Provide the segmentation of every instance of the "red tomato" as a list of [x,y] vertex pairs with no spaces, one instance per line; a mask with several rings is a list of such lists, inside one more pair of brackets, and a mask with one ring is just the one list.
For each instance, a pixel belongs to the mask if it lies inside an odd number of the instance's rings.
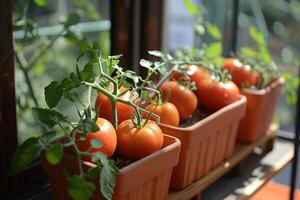
[[[117,143],[117,139],[116,132],[112,124],[107,120],[102,118],[98,118],[96,122],[97,126],[98,125],[99,129],[97,132],[85,134],[86,139],[83,141],[79,140],[80,135],[78,132],[76,135],[77,138],[76,143],[80,151],[86,151],[88,150],[92,153],[101,152],[107,155],[107,157],[111,157],[114,152],[116,148]],[[101,141],[103,146],[100,148],[94,148],[90,149],[91,147],[91,143],[90,143],[92,139],[95,139]],[[82,156],[84,160],[91,160],[90,156]],[[83,137],[84,135],[84,134],[82,134]]]
[[171,98],[170,96],[169,102],[170,102],[175,105],[178,110],[181,121],[182,120],[188,119],[190,115],[194,113],[196,111],[197,107],[197,98],[195,94],[192,91],[180,84],[175,81],[169,81],[162,84],[159,89],[162,91],[163,98],[165,98],[168,91],[169,91]]
[[212,80],[206,80],[202,87],[198,89],[198,94],[199,103],[204,106],[207,110],[211,111],[215,111],[221,108],[238,100],[239,98],[239,90],[237,86],[231,81],[220,82],[216,82]]
[[163,144],[163,135],[161,130],[158,125],[154,122],[150,120],[142,127],[137,128],[131,120],[126,120],[121,123],[117,130],[117,136],[118,144],[117,148],[120,153],[127,158],[132,159],[137,159],[142,158],[153,153],[161,148]]
[[[191,81],[193,81],[196,83],[197,89],[199,86],[200,88],[202,83],[205,79],[210,78],[209,73],[204,70],[196,65],[187,65],[187,75],[189,75]],[[175,72],[172,76],[171,80],[172,79],[176,79],[175,80],[185,76],[181,73]]]
[[258,73],[252,70],[250,66],[248,65],[244,65],[236,59],[231,58],[227,58],[224,63],[224,65],[223,67],[228,70],[232,77],[232,81],[240,88],[244,88],[245,87],[247,88],[258,84],[260,80],[260,77]]
[[[99,111],[99,116],[108,120],[112,123],[113,123],[112,111],[112,107],[110,99],[108,97],[101,93],[99,93],[96,100],[95,107],[96,109],[99,108],[98,113]],[[117,102],[116,105],[117,112],[118,118],[118,123],[120,123],[125,120],[130,119],[134,114],[134,108],[128,105],[121,102]],[[129,91],[122,96],[120,97],[123,98],[125,100],[127,100],[131,98],[131,92]],[[120,92],[125,91],[125,88],[121,88],[120,91]]]
[[[159,105],[151,104],[145,107],[145,109],[158,115],[159,117],[160,115],[160,123],[167,124],[173,126],[178,126],[179,124],[180,119],[179,118],[179,113],[175,105],[169,102],[166,102]],[[151,120],[155,121],[155,117],[151,116],[150,117]],[[144,114],[144,118],[145,117],[148,115]]]

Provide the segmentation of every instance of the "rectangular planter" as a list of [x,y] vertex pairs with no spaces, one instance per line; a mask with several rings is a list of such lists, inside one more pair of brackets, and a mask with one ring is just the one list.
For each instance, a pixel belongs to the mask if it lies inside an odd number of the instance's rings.
[[[162,200],[167,198],[171,175],[173,167],[177,165],[180,149],[180,141],[176,138],[164,135],[164,144],[162,149],[125,167],[121,168],[117,176],[116,187],[113,195],[113,199],[120,200],[139,200],[141,199],[146,200]],[[79,172],[77,161],[73,155],[65,154],[61,163],[57,165],[50,165],[42,155],[42,161],[43,169],[47,172],[52,190],[53,198],[56,200],[71,200],[67,192],[67,182],[65,172],[66,167],[71,168],[74,172]],[[99,191],[99,185],[98,181],[94,181],[97,187],[91,199],[95,200],[104,199]],[[84,169],[95,167],[94,163],[84,162]]]
[[244,117],[241,121],[239,128],[238,135],[238,140],[242,142],[253,142],[265,134],[269,128],[271,124],[276,108],[277,102],[278,102],[284,81],[283,77],[273,80],[266,88],[259,90],[242,89],[241,94],[247,98],[247,103],[246,112]]
[[191,126],[185,128],[177,127],[161,124],[160,126],[164,133],[171,135],[180,139],[181,143],[181,150],[178,164],[173,170],[170,187],[173,189],[183,189],[198,179],[203,176],[220,163],[231,155],[234,149],[239,121],[243,117],[246,106],[246,98],[242,96],[239,100],[219,110]]

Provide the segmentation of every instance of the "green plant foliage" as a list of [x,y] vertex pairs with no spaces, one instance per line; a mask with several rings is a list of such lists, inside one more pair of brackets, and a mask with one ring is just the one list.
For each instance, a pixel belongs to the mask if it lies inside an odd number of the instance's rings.
[[11,164],[10,168],[8,172],[11,175],[15,175],[19,173],[25,169],[39,154],[42,148],[42,146],[40,143],[39,138],[35,137],[32,137],[27,140],[21,145],[19,147],[12,157]]
[[49,163],[54,165],[58,164],[62,160],[63,154],[63,145],[59,143],[55,143],[57,144],[50,145],[46,150],[45,154],[46,158]]
[[34,1],[36,4],[37,5],[41,7],[43,7],[47,5],[47,4],[46,0],[34,0]]
[[221,40],[222,38],[222,34],[219,28],[215,25],[208,22],[205,22],[206,29],[208,34],[213,37],[213,38],[217,40]]
[[112,195],[115,187],[116,180],[116,176],[118,172],[118,169],[111,160],[108,160],[106,159],[102,161],[102,166],[100,174],[100,181],[99,179],[100,185],[100,190],[103,195],[106,199],[112,199]]
[[36,108],[32,108],[32,111],[34,119],[40,124],[47,128],[48,129],[52,129],[54,126],[63,122],[66,122],[66,117],[64,116],[60,113],[54,110],[50,109]]
[[72,198],[74,200],[87,200],[91,198],[95,189],[95,185],[85,180],[83,177],[74,175],[75,176],[72,176],[68,177],[68,193]]
[[183,0],[184,5],[186,9],[189,13],[189,14],[194,15],[196,15],[202,13],[204,9],[201,5],[198,5],[193,2],[193,0]]
[[55,81],[53,81],[46,87],[45,88],[45,100],[49,108],[51,108],[56,107],[56,106],[60,100],[62,95],[63,95],[63,90],[62,86]]

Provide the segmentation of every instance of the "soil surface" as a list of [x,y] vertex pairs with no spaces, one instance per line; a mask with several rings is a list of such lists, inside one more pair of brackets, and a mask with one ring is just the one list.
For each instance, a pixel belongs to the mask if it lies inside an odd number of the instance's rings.
[[209,112],[202,107],[198,107],[196,111],[188,118],[190,119],[185,120],[180,122],[179,127],[184,127],[182,128],[188,127],[203,119],[212,113],[210,112]]
[[120,169],[127,166],[136,161],[137,160],[129,159],[128,159],[124,157],[123,156],[118,154],[114,154],[111,158],[115,163],[118,168]]

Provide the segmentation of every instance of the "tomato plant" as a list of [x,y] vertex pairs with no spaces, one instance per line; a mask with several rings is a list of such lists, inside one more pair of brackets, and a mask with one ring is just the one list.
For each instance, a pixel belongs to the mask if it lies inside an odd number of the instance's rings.
[[200,67],[196,65],[186,65],[186,67],[187,71],[184,73],[176,72],[172,75],[171,79],[173,79],[177,80],[184,77],[185,75],[189,76],[191,82],[195,82],[196,86],[198,87],[205,79],[209,78],[209,73]]
[[168,81],[166,82],[161,84],[159,89],[160,89],[163,95],[163,99],[167,97],[168,92],[170,95],[169,102],[173,103],[176,107],[178,110],[181,121],[182,120],[188,119],[190,115],[194,113],[196,111],[197,107],[197,98],[196,96],[191,90],[175,81]]
[[232,77],[232,81],[240,88],[249,88],[249,87],[258,85],[260,81],[260,74],[255,71],[251,69],[250,65],[245,64],[247,65],[242,64],[239,60],[231,58],[226,58],[228,59],[225,59],[223,67],[230,73]]
[[[160,123],[167,124],[173,126],[179,126],[180,119],[178,110],[175,105],[170,102],[164,102],[160,104],[152,103],[146,106],[145,109],[151,112],[152,112],[160,117]],[[154,119],[155,118],[151,116],[150,119]]]
[[120,153],[126,157],[132,159],[138,159],[149,155],[158,150],[162,147],[163,143],[163,135],[161,130],[157,124],[153,121],[149,120],[142,125],[138,126],[131,120],[126,120],[120,124],[117,130],[117,134],[118,146],[117,148]]
[[[81,133],[76,133],[76,144],[80,151],[82,151],[94,153],[100,152],[104,153],[107,157],[111,157],[114,152],[116,148],[117,143],[117,139],[116,132],[112,124],[107,120],[103,118],[98,118],[96,121],[96,125],[98,126],[99,130],[95,132],[83,134]],[[91,156],[81,156],[86,160],[92,161],[91,160]],[[101,140],[101,143],[97,142]],[[84,138],[83,140],[81,139]]]
[[216,111],[221,108],[238,100],[239,98],[239,90],[237,86],[231,81],[227,80],[221,81],[217,81],[213,79],[208,79],[203,83],[201,88],[198,88],[198,95],[199,103],[204,106],[207,110],[212,111]]
[[[112,104],[110,98],[102,93],[99,93],[96,99],[95,105],[95,109],[99,110],[98,111],[99,116],[104,118],[108,120],[112,123],[113,123],[113,119]],[[131,106],[127,104],[121,102],[117,102],[116,105],[117,115],[117,119],[120,124],[124,120],[132,118],[134,114],[134,108]],[[127,90],[123,87],[122,87],[119,92],[120,93],[124,92],[126,93],[119,97],[125,100],[129,100],[132,96],[131,92],[129,91],[124,91]]]

